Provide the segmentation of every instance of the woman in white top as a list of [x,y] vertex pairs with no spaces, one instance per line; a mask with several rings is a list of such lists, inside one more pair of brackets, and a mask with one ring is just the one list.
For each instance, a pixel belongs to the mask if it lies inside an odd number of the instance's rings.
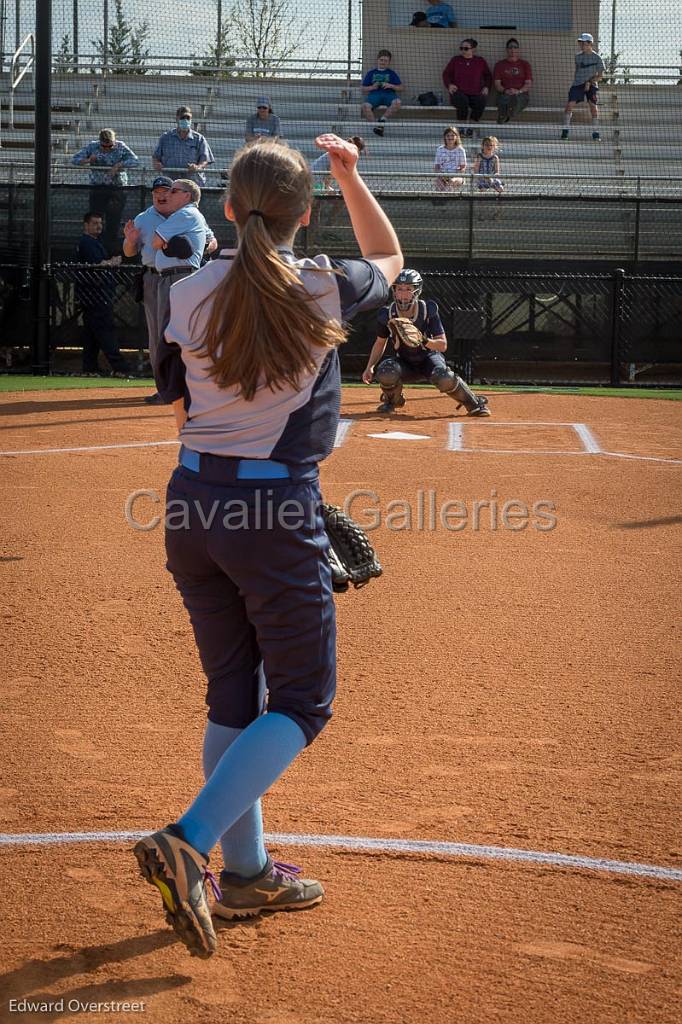
[[460,176],[467,170],[467,160],[458,129],[453,126],[448,126],[443,133],[443,144],[438,146],[435,156],[434,170],[440,173],[435,180],[435,189],[440,192],[455,192],[464,185],[464,178]]

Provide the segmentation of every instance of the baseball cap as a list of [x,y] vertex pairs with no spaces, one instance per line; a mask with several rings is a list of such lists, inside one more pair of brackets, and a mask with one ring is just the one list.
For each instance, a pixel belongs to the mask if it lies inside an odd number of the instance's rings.
[[159,188],[164,188],[171,189],[173,185],[173,181],[170,177],[164,176],[157,176],[152,183],[152,190]]
[[578,42],[584,42],[593,43],[594,41],[593,36],[588,33],[582,33],[578,38]]
[[267,106],[269,109],[271,106],[270,98],[266,96],[258,96],[256,103],[257,106]]

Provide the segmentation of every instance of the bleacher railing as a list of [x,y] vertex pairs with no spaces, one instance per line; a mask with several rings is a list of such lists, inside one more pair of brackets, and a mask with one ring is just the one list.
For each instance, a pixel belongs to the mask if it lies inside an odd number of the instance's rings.
[[[9,89],[9,127],[14,128],[14,99],[16,90],[27,73],[31,70],[33,77],[33,85],[35,89],[35,37],[31,32],[24,39],[12,56],[10,66]],[[19,69],[19,61],[23,53],[30,48],[30,54],[24,66]]]
[[[682,179],[674,179],[667,175],[598,175],[588,166],[583,174],[554,172],[546,173],[506,173],[503,166],[501,177],[505,187],[504,197],[600,197],[633,198],[644,196],[682,200]],[[454,202],[468,195],[478,196],[483,202],[492,197],[479,194],[476,186],[479,180],[490,176],[467,171],[459,174],[466,182],[459,190],[451,192],[436,192],[434,182],[443,175],[434,171],[412,172],[373,170],[363,166],[361,175],[376,196],[405,196],[428,197],[444,202]],[[52,186],[87,184],[86,176],[92,168],[70,164],[70,156],[55,154],[51,166]],[[162,173],[148,164],[125,168],[129,182],[124,191],[150,187],[153,179],[161,173],[180,178],[187,175],[187,167],[164,167]],[[33,162],[14,160],[6,166],[0,165],[0,183],[31,183],[33,174]],[[205,190],[223,189],[229,184],[224,168],[210,166],[202,170],[207,180]],[[338,188],[315,191],[315,197],[319,199],[341,197]],[[327,172],[312,172],[313,178],[321,185],[327,176]]]

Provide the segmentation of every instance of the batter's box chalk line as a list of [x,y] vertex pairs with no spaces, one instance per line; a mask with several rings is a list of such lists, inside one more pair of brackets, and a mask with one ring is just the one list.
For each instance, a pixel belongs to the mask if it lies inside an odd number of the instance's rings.
[[582,447],[575,449],[524,449],[516,448],[510,449],[471,447],[465,445],[465,423],[451,421],[448,425],[448,450],[458,453],[474,454],[575,456],[596,455],[607,457],[672,464],[682,464],[682,459],[678,459],[607,451],[602,448],[592,431],[586,424],[573,422],[519,421],[504,421],[490,420],[482,428],[488,430],[498,427],[507,428],[537,428],[558,427],[571,429],[579,440]]
[[[265,841],[277,845],[320,848],[332,848],[363,852],[367,851],[390,852],[398,854],[425,854],[451,858],[532,864],[654,879],[671,882],[682,882],[682,869],[643,863],[622,861],[567,854],[483,845],[454,843],[445,841],[415,840],[322,834],[303,835],[284,833],[265,833]],[[0,847],[17,847],[59,845],[78,843],[122,843],[134,842],[149,834],[145,831],[100,831],[98,832],[0,833]]]

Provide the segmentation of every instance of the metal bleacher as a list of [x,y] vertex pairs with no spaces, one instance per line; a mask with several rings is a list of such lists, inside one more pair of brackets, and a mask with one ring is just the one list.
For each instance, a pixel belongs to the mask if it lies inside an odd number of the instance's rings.
[[[396,223],[406,252],[441,255],[460,252],[467,236],[469,256],[559,256],[573,259],[585,251],[585,218],[578,218],[580,200],[589,199],[589,223],[598,225],[589,243],[593,257],[618,259],[632,250],[633,232],[637,232],[640,258],[682,255],[682,205],[656,206],[662,200],[681,200],[682,142],[680,135],[681,91],[672,86],[605,86],[602,90],[601,141],[591,141],[591,127],[582,110],[576,115],[569,142],[560,141],[561,110],[530,109],[520,120],[497,127],[494,108],[488,108],[473,137],[462,140],[471,166],[485,134],[498,136],[506,192],[500,204],[488,195],[477,195],[471,179],[459,194],[438,196],[433,189],[433,156],[445,126],[457,120],[449,107],[420,108],[406,104],[398,117],[387,122],[385,135],[379,139],[361,118],[359,81],[285,79],[265,83],[256,79],[220,81],[194,76],[160,75],[146,76],[54,75],[52,98],[53,185],[86,186],[87,171],[70,165],[74,152],[108,126],[138,155],[141,167],[130,174],[131,185],[149,185],[154,174],[150,157],[161,132],[173,127],[176,106],[190,104],[196,128],[207,137],[215,156],[202,209],[219,208],[220,173],[243,142],[245,118],[255,111],[256,97],[266,91],[282,121],[284,138],[311,159],[317,154],[313,139],[322,132],[364,136],[368,147],[360,165],[370,185]],[[6,90],[2,83],[0,182],[32,182],[33,92],[27,79],[15,99],[15,126],[8,129]],[[74,238],[78,212],[56,204],[54,222],[56,235]],[[330,235],[334,247],[352,246],[352,235],[343,217]],[[618,198],[652,200],[645,219],[636,221],[635,206],[613,203]]]

